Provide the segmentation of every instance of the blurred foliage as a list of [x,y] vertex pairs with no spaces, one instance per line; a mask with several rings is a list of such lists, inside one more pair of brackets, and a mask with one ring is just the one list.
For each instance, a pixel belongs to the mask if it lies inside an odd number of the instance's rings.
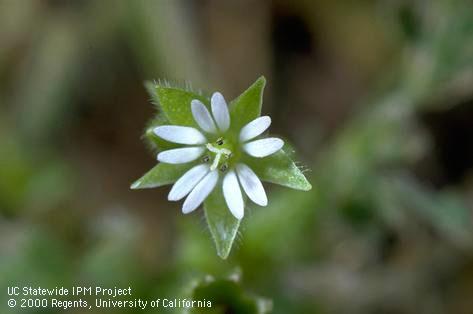
[[[181,1],[95,1],[2,1],[0,10],[0,291],[12,284],[69,285],[133,285],[135,297],[147,299],[187,296],[189,285],[210,274],[220,284],[202,284],[196,292],[213,298],[226,291],[237,294],[221,302],[244,303],[255,293],[273,301],[273,313],[471,313],[473,309],[472,207],[473,193],[471,122],[473,118],[473,10],[471,1],[452,0],[422,1],[278,1],[253,3],[250,11],[246,2],[231,3],[210,0],[199,4]],[[269,207],[251,209],[242,223],[243,233],[227,262],[215,256],[205,225],[196,215],[181,217],[176,206],[165,203],[165,191],[128,192],[129,181],[154,165],[139,140],[143,126],[152,113],[142,81],[157,78],[192,81],[194,85],[225,92],[231,99],[261,72],[268,78],[264,109],[272,115],[274,129],[290,139],[301,152],[314,188],[310,193],[300,193],[273,187],[269,193]],[[464,131],[455,141],[454,149],[443,152],[461,158],[463,167],[440,160],[438,152],[446,149],[438,137],[447,135],[451,111],[461,107],[468,124],[455,126]],[[242,278],[238,286],[222,277],[241,268]],[[423,117],[434,112],[440,116],[438,123],[428,124]],[[448,174],[454,167],[461,175],[452,179]],[[1,294],[2,314],[7,296]],[[112,313],[133,313],[127,310]]]
[[212,307],[210,312],[208,308],[195,308],[190,310],[191,313],[237,313],[260,314],[270,313],[272,305],[270,301],[264,299],[249,295],[244,291],[239,284],[240,280],[237,274],[235,274],[229,278],[221,279],[215,279],[211,277],[207,277],[204,281],[199,282],[193,289],[191,298],[194,300],[206,300],[212,303]]

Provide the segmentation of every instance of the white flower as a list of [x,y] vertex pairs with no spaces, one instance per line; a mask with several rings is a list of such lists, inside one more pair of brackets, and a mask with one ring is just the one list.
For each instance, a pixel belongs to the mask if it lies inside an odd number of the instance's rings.
[[232,214],[238,219],[242,219],[244,215],[244,201],[240,185],[250,200],[261,206],[267,206],[267,196],[260,180],[250,167],[239,161],[242,152],[254,157],[261,158],[271,155],[281,149],[284,143],[280,138],[274,138],[254,139],[267,130],[271,123],[270,116],[259,117],[245,125],[236,135],[231,133],[230,124],[230,116],[225,99],[218,91],[211,96],[211,114],[205,105],[199,100],[192,100],[190,105],[194,119],[201,130],[192,127],[169,125],[159,126],[154,129],[154,133],[164,140],[186,146],[161,152],[157,156],[158,161],[165,163],[176,164],[187,163],[202,158],[202,163],[191,168],[175,182],[168,196],[169,201],[178,201],[187,196],[183,204],[182,211],[186,214],[197,209],[213,190],[219,181],[220,172],[223,176],[222,185],[223,194],[228,207]]

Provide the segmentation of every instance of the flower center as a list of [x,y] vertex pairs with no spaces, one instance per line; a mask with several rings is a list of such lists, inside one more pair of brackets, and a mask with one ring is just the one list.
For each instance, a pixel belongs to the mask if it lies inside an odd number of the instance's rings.
[[[224,139],[220,138],[214,143],[206,143],[206,147],[213,157],[212,163],[209,169],[212,171],[218,168],[223,172],[228,169],[228,165],[227,161],[233,154],[231,150],[231,146],[227,145],[224,146]],[[204,157],[204,162],[209,162],[212,158],[208,155]]]

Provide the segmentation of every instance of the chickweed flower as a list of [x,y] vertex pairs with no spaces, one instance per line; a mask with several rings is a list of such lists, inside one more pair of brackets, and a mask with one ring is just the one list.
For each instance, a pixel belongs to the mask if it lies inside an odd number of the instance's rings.
[[191,212],[198,208],[216,186],[220,176],[224,198],[229,209],[235,218],[242,219],[244,215],[244,202],[240,185],[250,200],[261,206],[267,206],[267,197],[261,181],[251,168],[240,160],[241,155],[246,154],[258,158],[263,158],[275,153],[283,147],[284,142],[278,138],[254,139],[267,130],[271,123],[270,117],[266,116],[257,118],[247,124],[238,132],[238,136],[234,136],[229,130],[231,122],[227,104],[221,93],[215,92],[211,98],[211,114],[203,103],[195,98],[190,104],[193,117],[200,129],[183,126],[163,125],[155,128],[154,133],[159,137],[167,141],[187,146],[160,152],[157,157],[158,161],[165,163],[174,164],[188,163],[200,158],[202,163],[194,166],[175,182],[168,196],[169,201],[178,201],[187,196],[183,204],[182,211],[186,214]]
[[169,201],[179,201],[183,199],[182,212],[186,214],[194,211],[203,203],[208,224],[217,247],[218,254],[224,259],[228,255],[240,221],[244,216],[247,199],[260,206],[267,206],[268,200],[262,181],[269,182],[300,190],[308,190],[312,187],[303,174],[290,158],[283,148],[284,141],[276,137],[265,137],[264,134],[271,124],[270,116],[260,116],[265,79],[261,77],[250,88],[228,105],[222,94],[217,91],[208,99],[199,94],[186,90],[160,84],[152,86],[151,93],[160,110],[145,134],[159,151],[157,155],[158,165],[133,184],[131,189],[149,188],[173,184],[168,196]]

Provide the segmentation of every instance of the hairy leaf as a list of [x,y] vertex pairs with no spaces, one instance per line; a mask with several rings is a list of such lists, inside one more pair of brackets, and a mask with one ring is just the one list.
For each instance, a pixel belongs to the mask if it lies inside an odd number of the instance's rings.
[[238,131],[246,124],[251,121],[260,116],[263,98],[263,93],[266,82],[265,76],[261,76],[244,92],[238,97],[230,103],[231,127],[234,130]]
[[217,253],[222,259],[226,259],[229,254],[240,224],[240,221],[231,214],[225,202],[220,184],[218,184],[215,190],[208,197],[204,204],[205,215],[212,236],[216,245]]
[[181,176],[195,164],[190,163],[176,165],[163,163],[158,164],[130,186],[131,189],[141,189],[152,188],[172,184]]
[[287,155],[287,153],[282,150],[265,158],[260,158],[246,157],[245,163],[247,163],[255,172],[261,180],[295,189],[306,191],[310,190],[312,187],[300,169],[296,165]]
[[198,127],[192,115],[191,108],[191,100],[198,99],[208,106],[209,100],[198,94],[181,89],[169,87],[157,86],[156,90],[160,108],[169,122],[174,125]]

